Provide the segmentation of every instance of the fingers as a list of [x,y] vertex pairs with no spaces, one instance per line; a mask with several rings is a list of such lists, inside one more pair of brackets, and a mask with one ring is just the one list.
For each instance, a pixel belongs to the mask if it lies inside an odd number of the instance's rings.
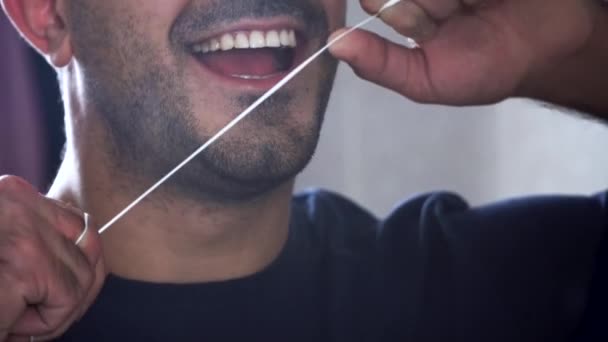
[[28,246],[15,249],[12,254],[16,257],[23,260],[11,270],[5,269],[3,273],[14,274],[17,281],[12,285],[20,290],[18,296],[27,306],[25,311],[12,326],[12,333],[19,335],[46,335],[73,321],[78,314],[81,303],[85,300],[95,281],[95,272],[84,255],[73,243],[54,231],[50,230],[43,233],[44,237],[36,239],[26,235],[15,241],[15,245]]
[[[412,50],[400,45],[391,42],[373,33],[360,30],[353,33],[334,45],[330,51],[335,57],[348,63],[359,77],[395,91],[416,101],[425,102],[431,86],[423,82],[426,78],[421,74],[425,72],[425,59],[420,50]],[[338,31],[334,35],[338,35],[342,31]]]
[[11,333],[12,328],[8,322],[13,322],[15,315],[19,316],[22,315],[25,310],[23,303],[23,299],[19,296],[19,292],[13,286],[9,285],[14,283],[14,279],[10,279],[6,273],[0,273],[0,303],[2,304],[2,308],[0,311],[0,341],[5,341]]
[[[38,323],[40,320],[40,315],[36,316],[34,311],[28,311],[29,317],[24,316],[21,320],[21,325],[13,327],[13,337],[16,341],[24,339],[28,341],[30,336],[35,336],[35,341],[51,341],[59,337],[65,333],[73,323],[77,321],[85,314],[88,309],[94,302],[103,286],[106,277],[106,273],[103,259],[101,257],[95,267],[94,275],[94,279],[86,294],[79,305],[71,312],[67,318],[63,319],[61,324],[54,326],[49,325],[48,327],[40,328]],[[33,323],[29,327],[26,322]]]
[[445,20],[454,14],[463,9],[464,3],[460,0],[415,0],[415,2],[425,10],[430,16],[436,20],[441,21]]
[[[414,2],[410,1],[402,1],[380,14],[380,18],[399,33],[416,40],[418,43],[432,38],[437,29],[437,25],[433,19],[427,14],[423,8]],[[387,0],[363,0],[362,5],[365,10],[371,14],[376,14]]]
[[36,204],[35,209],[39,210],[48,220],[53,221],[61,234],[68,239],[73,241],[75,243],[82,234],[85,224],[85,213],[69,204],[53,199],[42,196]]
[[[404,0],[381,13],[380,18],[399,33],[415,40],[419,43],[432,39],[436,33],[439,25],[454,15],[465,13],[473,7],[482,3],[485,0]],[[361,4],[364,10],[371,14],[377,13],[388,0],[361,0]]]
[[[380,18],[398,32],[415,40],[420,45],[421,49],[412,50],[404,46],[389,41],[375,34],[360,30],[351,34],[330,48],[330,52],[337,58],[350,64],[356,74],[362,78],[395,91],[415,101],[425,103],[441,103],[451,105],[466,104],[470,102],[468,96],[476,91],[474,87],[466,87],[479,74],[470,73],[482,68],[487,64],[479,63],[473,64],[468,56],[476,57],[482,53],[471,47],[469,43],[462,41],[462,37],[475,37],[479,30],[475,25],[475,20],[468,21],[467,10],[484,2],[483,0],[403,0],[381,13]],[[387,0],[361,0],[362,7],[370,13],[377,13]],[[460,55],[461,60],[455,61],[446,55],[446,51],[452,51],[453,47],[466,51]],[[457,29],[456,33],[446,36],[445,32],[450,32]]]
[[94,302],[102,288],[106,277],[106,274],[103,259],[100,258],[95,268],[95,278],[85,297],[78,308],[73,313],[70,318],[64,321],[64,323],[53,331],[48,333],[45,335],[37,335],[35,341],[48,341],[56,339],[66,332],[73,323],[73,322],[77,321],[85,314],[88,309]]
[[101,241],[98,232],[98,228],[91,216],[75,208],[52,199],[44,198],[44,201],[48,201],[46,211],[56,211],[52,216],[56,219],[56,228],[61,235],[74,246],[78,246],[88,261],[90,266],[95,266],[101,253]]
[[[437,21],[443,21],[456,14],[488,0],[402,0],[400,5],[399,4],[394,7],[405,4],[410,3],[414,4],[425,12],[430,17]],[[385,4],[387,0],[361,0],[361,5],[365,11],[371,14],[376,13]]]
[[99,259],[94,269],[94,280],[88,292],[86,297],[78,311],[77,319],[79,319],[85,314],[88,309],[94,302],[101,290],[105,281],[107,275],[103,258],[99,258]]
[[59,336],[77,319],[83,315],[99,293],[106,276],[101,251],[101,243],[95,224],[89,216],[74,208],[57,201],[43,197],[32,187],[20,179],[13,177],[0,177],[0,309],[0,341],[8,338],[16,340],[29,336],[37,336],[37,340],[46,340]]

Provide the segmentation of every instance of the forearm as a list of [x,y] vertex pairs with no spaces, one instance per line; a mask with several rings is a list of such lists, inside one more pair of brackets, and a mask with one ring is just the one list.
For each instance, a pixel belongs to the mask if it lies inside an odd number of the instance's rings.
[[557,64],[548,67],[532,76],[520,91],[521,96],[556,104],[587,113],[608,122],[608,5],[602,8],[598,8],[597,24],[591,36],[582,49],[574,55]]

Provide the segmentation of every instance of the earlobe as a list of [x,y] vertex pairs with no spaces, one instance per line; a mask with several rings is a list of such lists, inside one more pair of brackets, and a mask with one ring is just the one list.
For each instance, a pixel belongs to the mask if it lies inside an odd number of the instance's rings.
[[70,62],[73,55],[71,41],[69,35],[65,29],[61,32],[57,32],[53,39],[49,39],[52,43],[49,46],[49,50],[47,54],[49,62],[56,68],[61,68],[67,66]]
[[47,58],[55,67],[62,67],[68,64],[72,57],[72,51],[68,31],[65,24],[64,14],[59,12],[59,7],[61,0],[2,0],[2,4],[8,16],[14,25],[21,34],[30,44],[34,48]]

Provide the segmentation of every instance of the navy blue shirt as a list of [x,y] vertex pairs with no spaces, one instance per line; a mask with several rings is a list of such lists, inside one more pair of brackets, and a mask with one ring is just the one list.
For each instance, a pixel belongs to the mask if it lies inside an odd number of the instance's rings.
[[340,196],[325,192],[312,192],[294,197],[289,238],[280,256],[266,269],[252,276],[223,282],[185,285],[147,283],[123,279],[110,275],[98,299],[81,321],[73,326],[60,341],[411,341],[608,341],[608,302],[607,298],[608,245],[602,242],[607,224],[606,195],[594,197],[543,197],[509,201],[472,209],[458,196],[441,193],[423,196],[406,201],[384,220],[378,220],[364,210]]

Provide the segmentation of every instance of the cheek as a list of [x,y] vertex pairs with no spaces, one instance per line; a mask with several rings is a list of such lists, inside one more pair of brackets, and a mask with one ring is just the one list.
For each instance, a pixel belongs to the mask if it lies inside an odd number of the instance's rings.
[[333,31],[344,26],[345,25],[346,7],[346,0],[322,0],[322,3],[325,9],[328,16],[329,22],[330,30]]
[[170,31],[174,22],[179,15],[187,6],[189,0],[134,0],[130,1],[118,0],[105,0],[102,6],[106,7],[107,17],[110,21],[115,23],[114,29],[121,40],[126,41],[141,41],[152,45],[159,50],[164,50],[170,47]]
[[187,0],[174,0],[170,1],[164,0],[137,0],[135,1],[126,1],[132,12],[137,14],[140,17],[146,19],[146,21],[155,25],[159,25],[168,30],[171,24],[185,8],[189,1]]

